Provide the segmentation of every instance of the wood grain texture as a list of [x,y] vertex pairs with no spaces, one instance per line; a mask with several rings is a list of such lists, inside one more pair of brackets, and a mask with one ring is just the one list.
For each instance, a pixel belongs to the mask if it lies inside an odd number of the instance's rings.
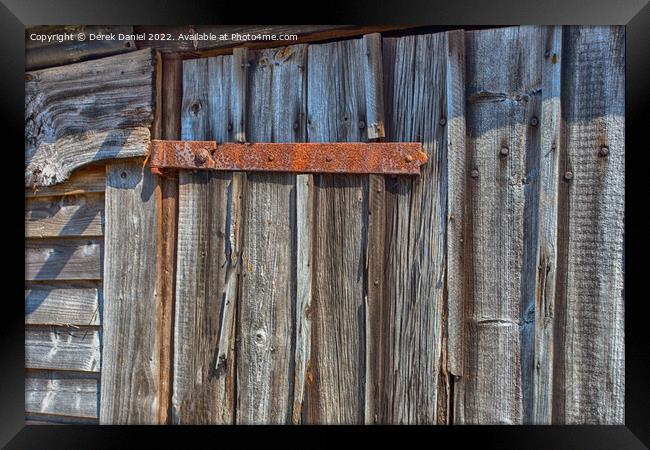
[[103,226],[104,198],[103,194],[87,194],[89,195],[48,197],[27,200],[25,207],[25,238],[37,238],[63,236],[103,236]]
[[25,367],[31,369],[52,369],[91,372],[100,372],[100,331],[95,328],[61,327],[49,327],[47,328],[28,328],[25,332]]
[[536,240],[526,238],[536,235],[526,228],[531,225],[527,216],[533,213],[534,207],[529,204],[532,180],[538,177],[531,166],[531,161],[537,161],[539,139],[536,126],[531,125],[531,119],[539,116],[541,85],[541,63],[543,55],[541,29],[536,27],[513,27],[466,33],[468,149],[472,158],[465,175],[471,177],[468,193],[471,211],[471,271],[472,283],[467,314],[469,329],[466,338],[464,394],[463,423],[483,423],[514,424],[523,422],[523,392],[530,381],[522,371],[522,351],[533,352],[524,339],[527,329],[534,320],[534,303],[525,287],[531,276],[525,261],[532,260],[527,246],[536,246]]
[[89,418],[94,419],[98,418],[99,376],[95,374],[84,374],[69,372],[47,371],[29,371],[25,380],[25,410],[28,415],[37,414],[44,414],[62,416],[71,416],[77,418]]
[[106,216],[103,327],[104,332],[102,354],[103,362],[100,410],[100,422],[114,424],[157,424],[159,379],[159,338],[157,334],[157,284],[156,269],[158,256],[156,242],[160,218],[157,208],[160,193],[155,176],[144,166],[142,160],[115,163],[107,165]]
[[[242,275],[240,283],[241,289],[238,306],[237,389],[237,424],[278,424],[290,422],[292,409],[294,349],[293,343],[295,316],[296,286],[294,265],[296,249],[295,176],[290,174],[248,173],[243,202]],[[248,142],[301,142],[305,140],[306,108],[306,46],[300,45],[250,52],[248,60],[249,66],[246,137]]]
[[538,228],[539,240],[536,258],[535,313],[534,363],[527,368],[533,371],[532,396],[531,410],[526,422],[537,424],[552,424],[553,378],[553,366],[554,344],[553,337],[557,265],[558,203],[559,160],[561,137],[561,75],[562,49],[562,27],[545,27],[544,32],[544,58],[542,62],[542,110],[540,120],[539,187]]
[[447,107],[445,119],[447,146],[447,178],[448,182],[447,209],[447,306],[448,313],[447,335],[447,360],[449,373],[456,377],[463,376],[463,337],[465,333],[465,302],[468,292],[470,269],[465,265],[468,258],[468,246],[467,225],[470,221],[467,210],[467,184],[469,179],[467,175],[466,126],[465,69],[465,40],[464,31],[458,30],[447,33],[446,94]]
[[[318,175],[314,177],[313,259],[311,359],[307,375],[306,423],[351,424],[364,422],[365,364],[365,324],[364,320],[366,251],[368,211],[368,177]],[[366,120],[363,66],[363,40],[351,40],[310,46],[308,50],[308,142],[366,141],[366,130],[359,127],[359,122]]]
[[153,120],[154,84],[154,59],[150,49],[110,57],[26,73],[25,98],[25,187],[50,186],[66,180],[73,170],[95,161],[146,155],[150,134],[149,128]]
[[97,238],[68,238],[64,239],[51,239],[25,240],[25,280],[98,280],[102,278],[102,240]]
[[100,301],[101,289],[96,286],[91,286],[59,284],[54,285],[44,284],[32,284],[25,288],[25,323],[29,325],[100,325]]
[[447,47],[446,34],[384,39],[384,81],[386,85],[386,132],[388,141],[419,141],[428,155],[428,161],[417,178],[387,178],[386,195],[386,247],[384,303],[385,314],[382,318],[383,336],[382,396],[379,406],[381,423],[436,424],[437,418],[438,386],[441,372],[443,296],[444,284],[447,181],[446,174],[446,134],[439,122],[445,113],[445,76]]
[[564,125],[564,133],[560,159],[560,174],[572,172],[572,179],[565,176],[560,180],[558,255],[557,277],[554,355],[553,419],[557,423],[624,424],[624,385],[625,383],[623,277],[624,176],[625,166],[624,120],[625,38],[623,27],[568,27],[563,31],[562,114]]
[[[369,180],[367,266],[367,290],[365,306],[365,399],[364,422],[368,424],[378,423],[377,402],[380,387],[381,347],[381,319],[382,315],[385,247],[385,180],[383,175],[370,175]],[[385,135],[384,94],[382,52],[382,39],[379,32],[363,36],[364,54],[364,79],[368,140],[382,141]]]
[[88,193],[97,193],[105,191],[105,169],[104,165],[95,164],[76,170],[65,182],[51,186],[25,188],[25,198],[49,196],[70,195],[76,195]]
[[133,31],[133,26],[104,26],[68,25],[66,26],[45,26],[31,27],[26,30],[26,35],[37,34],[51,35],[65,33],[71,33],[75,35],[82,33],[88,38],[83,41],[77,39],[60,42],[53,41],[51,42],[34,40],[27,38],[25,42],[25,70],[32,70],[63,65],[86,60],[103,57],[136,50],[135,41],[128,39],[90,39],[89,34],[99,35],[118,34],[131,35]]
[[[242,186],[239,178],[227,173],[181,171],[179,175],[177,262],[172,419],[173,423],[188,424],[230,424],[234,422],[235,385],[235,318],[241,246],[240,236]],[[232,56],[212,58],[183,62],[183,84],[182,139],[232,141],[231,90]]]

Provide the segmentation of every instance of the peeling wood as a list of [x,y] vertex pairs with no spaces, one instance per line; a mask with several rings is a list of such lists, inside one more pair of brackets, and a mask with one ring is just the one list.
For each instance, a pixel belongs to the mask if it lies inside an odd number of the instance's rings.
[[25,97],[25,186],[30,188],[55,185],[68,179],[75,169],[99,160],[145,156],[150,138],[150,127],[153,120],[154,96],[154,72],[155,62],[151,50],[143,50],[110,57],[26,73]]

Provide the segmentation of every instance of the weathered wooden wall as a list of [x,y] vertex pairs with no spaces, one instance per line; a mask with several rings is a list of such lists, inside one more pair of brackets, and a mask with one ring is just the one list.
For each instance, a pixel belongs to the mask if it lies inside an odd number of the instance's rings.
[[[343,41],[269,49],[235,49],[233,54],[183,61],[181,138],[225,141],[421,141],[430,159],[418,178],[397,177],[181,172],[178,179],[175,284],[161,258],[175,248],[159,246],[174,208],[164,209],[160,183],[137,163],[110,163],[104,209],[104,177],[88,172],[80,182],[75,171],[65,185],[50,186],[27,201],[27,253],[29,345],[33,345],[28,397],[33,398],[47,386],[57,399],[101,397],[101,423],[394,423],[415,424],[624,423],[623,277],[624,137],[624,30],[620,27],[535,27],[530,26],[386,38],[375,35]],[[104,324],[88,311],[102,300],[92,292],[104,272]],[[51,320],[83,327],[62,338],[41,326]],[[106,216],[107,254],[102,257],[102,211]],[[90,382],[87,373],[102,370],[102,389]],[[80,407],[69,416],[86,417],[89,409]],[[46,360],[41,357],[48,344],[57,348]],[[95,343],[100,337],[104,342],[99,359]],[[66,261],[50,261],[51,255],[65,255]]]
[[98,423],[98,397],[100,390],[100,350],[103,300],[102,267],[103,256],[105,175],[103,167],[92,167],[74,173],[68,182],[35,191],[26,189],[25,220],[26,250],[25,321],[26,326],[25,349],[26,384],[25,407],[28,422],[59,423]]

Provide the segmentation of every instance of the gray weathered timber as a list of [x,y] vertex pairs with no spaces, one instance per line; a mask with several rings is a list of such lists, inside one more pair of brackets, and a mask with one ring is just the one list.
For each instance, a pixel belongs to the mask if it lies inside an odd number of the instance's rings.
[[31,369],[53,369],[92,372],[100,372],[100,332],[97,328],[64,327],[30,328],[25,330],[25,367]]
[[534,318],[534,309],[528,309],[529,293],[524,287],[531,274],[525,272],[525,259],[530,257],[527,246],[537,244],[525,240],[530,223],[526,217],[530,213],[530,182],[539,176],[533,171],[528,173],[530,160],[536,161],[539,140],[536,127],[530,120],[539,117],[541,84],[542,38],[541,29],[537,27],[513,27],[466,33],[468,151],[470,155],[470,163],[465,175],[471,178],[468,191],[471,220],[471,271],[472,285],[469,291],[467,318],[469,327],[465,343],[464,372],[462,412],[465,423],[483,423],[514,424],[523,422],[523,377],[521,352],[534,350],[521,341]]
[[[385,247],[385,180],[383,175],[369,175],[368,235],[366,268],[367,272],[367,289],[365,306],[365,388],[364,423],[371,424],[378,422],[377,401],[380,383],[379,377],[381,362],[381,350],[380,343],[383,294]],[[364,52],[364,77],[368,140],[383,140],[385,133],[383,70],[382,57],[382,39],[379,33],[363,36]]]
[[32,70],[78,62],[90,59],[99,58],[136,50],[135,41],[128,39],[90,39],[90,34],[99,35],[118,34],[131,35],[133,31],[133,26],[103,26],[67,25],[65,26],[41,26],[26,29],[26,35],[37,34],[53,35],[63,33],[71,33],[77,35],[82,32],[88,39],[81,41],[77,39],[60,42],[51,42],[34,40],[27,38],[25,42],[25,70]]
[[[208,424],[229,424],[234,422],[235,385],[235,314],[241,245],[240,240],[241,205],[242,187],[232,174],[212,172],[193,173],[182,170],[179,175],[177,262],[172,419],[173,423]],[[213,58],[187,61],[183,63],[182,139],[189,139],[227,141],[232,140],[231,91],[231,55]]]
[[87,195],[47,197],[26,200],[25,211],[25,238],[31,238],[77,236],[103,236],[103,222],[104,198],[103,194],[89,194]]
[[436,424],[437,418],[437,391],[441,373],[443,296],[444,284],[447,180],[446,175],[446,133],[439,120],[446,114],[445,94],[447,42],[445,33],[384,40],[384,81],[386,85],[386,134],[389,141],[421,141],[429,159],[418,178],[391,178],[386,181],[386,248],[383,331],[382,351],[383,358],[380,412],[380,423]]
[[94,286],[59,284],[55,285],[41,284],[32,284],[25,288],[25,323],[29,325],[72,325],[76,326],[93,325],[100,325],[100,312],[99,308],[100,302],[101,288]]
[[[291,420],[293,385],[295,291],[295,175],[279,174],[252,174],[247,174],[247,184],[243,202],[242,273],[240,283],[241,288],[238,307],[237,386],[237,424],[265,424],[287,423]],[[246,137],[248,142],[301,142],[305,140],[306,110],[306,45],[297,45],[284,48],[250,52]]]
[[[364,321],[366,248],[368,211],[368,177],[319,175],[314,177],[313,260],[311,358],[306,378],[307,390],[305,423],[351,424],[364,422],[365,362],[365,326]],[[359,121],[366,121],[363,64],[363,40],[351,40],[308,47],[308,142],[366,141],[366,129],[359,126]]]
[[76,170],[65,182],[51,186],[33,188],[25,188],[25,198],[38,197],[43,197],[65,195],[76,195],[88,193],[96,193],[105,191],[105,166],[96,164]]
[[95,161],[146,155],[150,134],[149,128],[153,119],[154,85],[154,72],[155,62],[151,50],[143,50],[95,60],[26,73],[25,97],[25,187],[50,186],[66,180],[73,170]]
[[51,239],[25,240],[25,280],[98,280],[102,278],[102,240],[97,238],[68,238],[64,239]]
[[465,107],[466,103],[465,92],[465,46],[464,31],[458,30],[447,33],[446,100],[447,108],[445,120],[447,139],[447,177],[448,181],[447,206],[447,308],[448,312],[447,335],[447,360],[449,373],[456,377],[463,377],[463,338],[465,331],[464,309],[470,272],[466,268],[468,236],[466,236],[469,217],[467,217],[467,178],[466,126]]
[[104,266],[103,347],[102,351],[103,361],[100,412],[100,422],[114,424],[151,424],[157,421],[157,394],[159,387],[158,359],[159,339],[157,335],[156,272],[158,252],[156,244],[159,221],[158,205],[160,200],[156,177],[144,166],[142,160],[111,163],[107,166],[106,209],[106,224]]
[[70,372],[50,371],[29,371],[25,380],[25,410],[27,414],[42,414],[72,416],[76,418],[89,418],[96,419],[98,415],[99,379],[98,374],[87,374]]
[[527,369],[533,371],[532,396],[531,410],[524,421],[536,424],[552,424],[552,419],[554,342],[553,337],[557,259],[557,234],[559,159],[561,138],[560,131],[561,121],[560,108],[561,88],[562,26],[544,28],[544,58],[542,62],[542,110],[540,119],[539,184],[538,228],[538,249],[536,257],[535,310],[535,327],[534,362]]
[[563,43],[562,112],[564,133],[560,159],[558,262],[556,282],[554,356],[553,420],[557,423],[575,424],[579,423],[624,424],[624,314],[623,291],[624,161],[624,109],[625,49],[624,27],[565,27]]

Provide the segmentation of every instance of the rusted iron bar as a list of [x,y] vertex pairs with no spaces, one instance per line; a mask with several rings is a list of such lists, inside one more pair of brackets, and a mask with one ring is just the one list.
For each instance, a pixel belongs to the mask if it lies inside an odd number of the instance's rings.
[[186,141],[152,140],[149,164],[154,173],[167,169],[176,169],[234,171],[261,171],[307,173],[387,174],[402,175],[418,175],[421,167],[427,160],[427,155],[423,152],[421,143],[219,143],[212,141]]

